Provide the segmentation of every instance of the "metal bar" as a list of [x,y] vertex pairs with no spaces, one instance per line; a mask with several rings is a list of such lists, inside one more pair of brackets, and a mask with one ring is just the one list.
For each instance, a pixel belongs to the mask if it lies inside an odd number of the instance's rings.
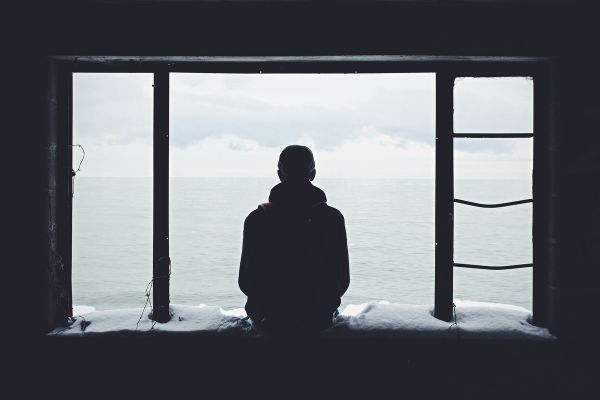
[[161,57],[145,56],[139,57],[113,56],[73,56],[52,56],[57,60],[68,65],[73,72],[153,72],[157,70],[167,70],[173,72],[220,73],[358,73],[431,72],[453,73],[458,70],[464,77],[485,77],[532,76],[549,57],[470,57],[448,56],[396,56],[392,55],[382,56],[264,56],[243,56],[239,57],[214,55],[202,56],[169,56]]
[[534,201],[531,199],[526,199],[517,201],[501,203],[489,204],[478,203],[459,199],[454,199],[454,202],[457,203],[476,207],[487,208],[496,208],[512,206],[522,204],[531,203]]
[[455,138],[532,138],[534,133],[454,133],[453,136]]
[[169,72],[155,72],[154,79],[153,164],[154,173],[153,178],[154,185],[153,190],[153,305],[152,318],[158,322],[166,322],[170,320],[169,303],[169,281],[170,277],[169,238]]
[[454,201],[453,162],[453,93],[454,77],[448,73],[437,73],[436,78],[436,134],[435,199],[435,294],[434,317],[449,322],[452,318],[453,290],[453,223]]
[[[550,244],[549,235],[549,221],[554,217],[549,213],[550,193],[550,174],[547,172],[552,170],[550,165],[548,132],[550,127],[549,120],[549,110],[550,96],[548,71],[543,71],[534,76],[534,132],[539,132],[533,144],[533,181],[532,194],[534,198],[532,232],[533,260],[535,264],[533,271],[533,296],[532,311],[534,324],[541,326],[547,326],[548,318],[548,280]],[[545,133],[540,136],[540,132]]]
[[[468,65],[464,70],[460,69],[460,76],[457,76],[457,79],[466,78],[505,78],[509,77],[530,78],[539,67],[540,63],[532,62],[530,64],[531,68],[524,67],[519,67],[513,63],[505,69],[499,68],[498,64],[488,64],[489,68],[493,68],[496,70],[489,70],[485,71],[475,65],[472,66],[470,72]],[[486,68],[485,64],[481,64],[481,67]]]
[[[286,62],[290,63],[315,62],[371,62],[404,63],[418,62],[431,64],[446,63],[452,62],[458,65],[470,76],[505,76],[513,73],[500,68],[506,68],[507,65],[523,70],[519,73],[525,73],[523,65],[527,66],[532,63],[538,63],[549,60],[549,57],[539,56],[456,56],[448,55],[444,56],[428,55],[372,55],[364,54],[362,55],[264,55],[259,56],[253,55],[240,56],[220,55],[194,56],[139,56],[75,55],[57,55],[51,56],[52,59],[104,65],[118,63],[167,63],[172,64],[183,63],[228,62],[263,63]],[[476,67],[476,69],[468,70],[467,66]]]
[[[559,295],[560,280],[560,271],[559,252],[560,244],[558,235],[559,231],[558,221],[559,191],[560,187],[559,176],[559,134],[563,132],[560,120],[558,116],[560,86],[558,77],[559,72],[557,63],[550,63],[548,67],[547,75],[539,78],[546,81],[548,93],[547,112],[547,128],[546,135],[541,137],[544,142],[536,143],[540,147],[546,146],[547,162],[547,203],[546,242],[547,252],[541,254],[537,253],[540,249],[539,239],[534,232],[533,254],[534,260],[540,257],[540,262],[545,264],[547,278],[547,290],[540,293],[540,288],[534,288],[534,293],[542,295],[546,302],[546,308],[535,300],[533,306],[534,311],[533,316],[534,323],[547,327],[553,335],[557,335],[561,327],[561,315]],[[544,193],[537,194],[540,189],[539,183],[534,183],[534,196],[544,196]],[[538,161],[539,154],[534,156],[534,172],[538,171],[535,166]],[[540,283],[539,276],[534,276],[534,285]],[[541,213],[534,209],[534,219]],[[534,274],[541,272],[535,267]],[[534,228],[539,223],[534,220]],[[541,198],[543,207],[545,200]],[[562,266],[568,268],[567,264]]]
[[45,92],[46,100],[46,119],[47,133],[44,148],[46,159],[45,191],[47,202],[45,206],[46,213],[45,247],[47,263],[44,267],[43,288],[44,307],[43,311],[44,319],[43,326],[46,331],[65,325],[72,314],[72,289],[71,285],[72,235],[71,212],[72,208],[71,187],[72,148],[71,143],[71,118],[72,74],[55,61],[48,61]]
[[67,317],[71,317],[73,313],[72,290],[72,228],[73,212],[72,214],[73,200],[73,140],[73,75],[70,71],[62,70],[63,80],[65,86],[64,91],[64,109],[62,114],[63,126],[62,125],[64,139],[63,146],[65,153],[64,161],[61,166],[61,180],[64,180],[65,189],[63,196],[65,206],[64,211],[64,218],[65,224],[64,231],[64,275],[65,285],[64,290],[67,313]]
[[533,263],[521,264],[499,266],[481,265],[477,264],[455,263],[454,262],[453,266],[463,268],[479,269],[488,270],[504,270],[524,268],[533,267]]

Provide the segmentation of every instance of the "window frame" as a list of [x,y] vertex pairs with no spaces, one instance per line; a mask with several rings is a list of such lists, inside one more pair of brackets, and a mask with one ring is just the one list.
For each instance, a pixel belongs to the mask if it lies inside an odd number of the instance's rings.
[[[533,267],[532,310],[532,322],[539,326],[547,326],[548,318],[548,268],[550,248],[553,241],[550,237],[550,221],[554,218],[550,213],[550,191],[552,175],[544,171],[553,171],[550,167],[549,124],[549,67],[546,65],[531,69],[504,71],[500,68],[493,71],[487,68],[472,70],[466,73],[458,68],[436,74],[436,140],[435,247],[435,296],[434,315],[441,320],[450,321],[453,317],[453,267],[463,267],[492,270],[498,270]],[[533,138],[532,199],[493,205],[483,205],[454,198],[454,155],[453,140],[466,138],[487,138],[497,140],[504,138]],[[455,263],[454,258],[454,203],[460,203],[487,208],[511,206],[532,201],[533,214],[532,221],[532,262],[527,264],[513,265],[500,267]],[[464,77],[483,78],[526,77],[533,79],[533,128],[531,133],[463,133],[454,131],[454,88],[456,79]]]
[[498,77],[521,76],[532,77],[534,82],[533,196],[533,324],[546,327],[548,318],[548,285],[549,263],[555,242],[551,234],[555,214],[552,205],[555,190],[554,151],[551,125],[550,84],[553,74],[551,58],[542,57],[462,57],[440,56],[341,56],[181,57],[61,56],[48,57],[47,116],[48,125],[50,204],[48,237],[50,262],[47,289],[49,300],[50,327],[64,324],[72,314],[72,150],[72,73],[153,73],[154,77],[153,222],[153,315],[157,321],[168,322],[170,264],[168,240],[169,96],[169,73],[176,73],[395,73],[436,73],[436,87],[435,266],[435,317],[447,321],[452,320],[453,268],[453,208],[454,204],[453,175],[453,87],[455,77]]

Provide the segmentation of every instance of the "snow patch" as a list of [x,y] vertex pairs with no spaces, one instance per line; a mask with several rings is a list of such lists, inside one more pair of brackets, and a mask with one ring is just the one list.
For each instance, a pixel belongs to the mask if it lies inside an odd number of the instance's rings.
[[340,315],[345,316],[355,316],[359,314],[364,311],[368,304],[366,303],[361,303],[363,304],[353,305],[355,304],[350,304],[345,307],[343,311],[341,311]]
[[81,305],[79,306],[73,306],[73,315],[81,315],[96,311],[95,307],[85,305]]
[[408,337],[451,337],[450,324],[432,317],[432,307],[427,305],[415,305],[397,304],[381,301],[368,303],[357,306],[347,306],[334,322],[330,332],[345,332],[351,335],[373,334],[390,335]]
[[151,309],[147,308],[142,312],[142,308],[132,308],[90,312],[74,316],[74,322],[67,327],[55,329],[50,335],[82,335],[121,332],[194,332],[211,331],[215,332],[226,331],[248,331],[252,328],[251,323],[243,318],[239,311],[231,310],[225,312],[219,307],[203,305],[193,306],[172,305],[170,309],[172,316],[168,323],[156,323],[150,317]]
[[478,339],[550,339],[554,337],[546,329],[535,326],[530,323],[531,315],[530,311],[521,307],[503,304],[475,302],[455,299],[455,305],[456,323],[438,320],[433,315],[433,305],[418,305],[396,304],[383,301],[347,306],[334,321],[334,325],[325,334],[331,334],[343,332],[349,335],[385,335],[416,338],[438,338],[459,339],[463,338]]
[[220,312],[225,315],[232,316],[240,318],[244,318],[247,316],[246,312],[244,308],[239,308],[228,310],[224,310],[220,307]]
[[[510,305],[467,301],[456,299],[456,323],[442,321],[433,317],[433,307],[429,305],[416,305],[398,304],[382,301],[346,306],[334,320],[332,327],[323,332],[323,336],[343,336],[380,335],[419,338],[477,339],[482,338],[521,339],[550,339],[554,337],[547,330],[530,324],[530,310]],[[225,310],[219,307],[201,304],[197,306],[171,305],[172,319],[167,323],[156,323],[150,319],[150,309],[133,308],[116,310],[98,311],[88,306],[74,307],[75,315],[73,323],[66,327],[56,329],[49,335],[84,335],[123,332],[207,332],[243,335],[257,335],[243,308]]]

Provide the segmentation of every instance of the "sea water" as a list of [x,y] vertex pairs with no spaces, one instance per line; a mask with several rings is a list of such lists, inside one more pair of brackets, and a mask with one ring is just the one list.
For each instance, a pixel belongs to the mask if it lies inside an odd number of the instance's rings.
[[[434,181],[425,179],[316,179],[314,183],[325,191],[330,205],[339,209],[345,215],[350,261],[351,284],[342,301],[342,305],[378,300],[410,304],[432,304],[434,299]],[[105,178],[77,177],[73,202],[73,304],[92,306],[99,310],[144,306],[146,289],[152,277],[152,178]],[[171,302],[192,305],[205,304],[231,308],[243,307],[246,298],[237,285],[244,219],[258,204],[267,200],[270,188],[278,182],[274,178],[170,178],[170,208]],[[496,209],[482,209],[456,204],[454,216],[455,225],[454,262],[499,265],[529,263],[532,258],[532,204]],[[495,271],[454,268],[454,298],[505,303],[531,308],[532,290],[532,268]],[[504,202],[531,197],[531,180],[455,180],[455,197],[478,202]]]

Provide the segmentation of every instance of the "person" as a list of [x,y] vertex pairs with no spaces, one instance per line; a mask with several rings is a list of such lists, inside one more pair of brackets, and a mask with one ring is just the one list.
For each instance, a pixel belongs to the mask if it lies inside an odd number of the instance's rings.
[[311,150],[306,146],[290,145],[281,152],[278,164],[278,175],[281,182],[271,189],[268,203],[263,203],[248,215],[244,222],[243,241],[238,283],[241,290],[247,297],[245,308],[254,325],[260,330],[273,334],[286,333],[293,334],[317,333],[330,326],[350,282],[348,249],[344,218],[341,212],[327,204],[326,194],[312,183],[316,175],[315,162]]

